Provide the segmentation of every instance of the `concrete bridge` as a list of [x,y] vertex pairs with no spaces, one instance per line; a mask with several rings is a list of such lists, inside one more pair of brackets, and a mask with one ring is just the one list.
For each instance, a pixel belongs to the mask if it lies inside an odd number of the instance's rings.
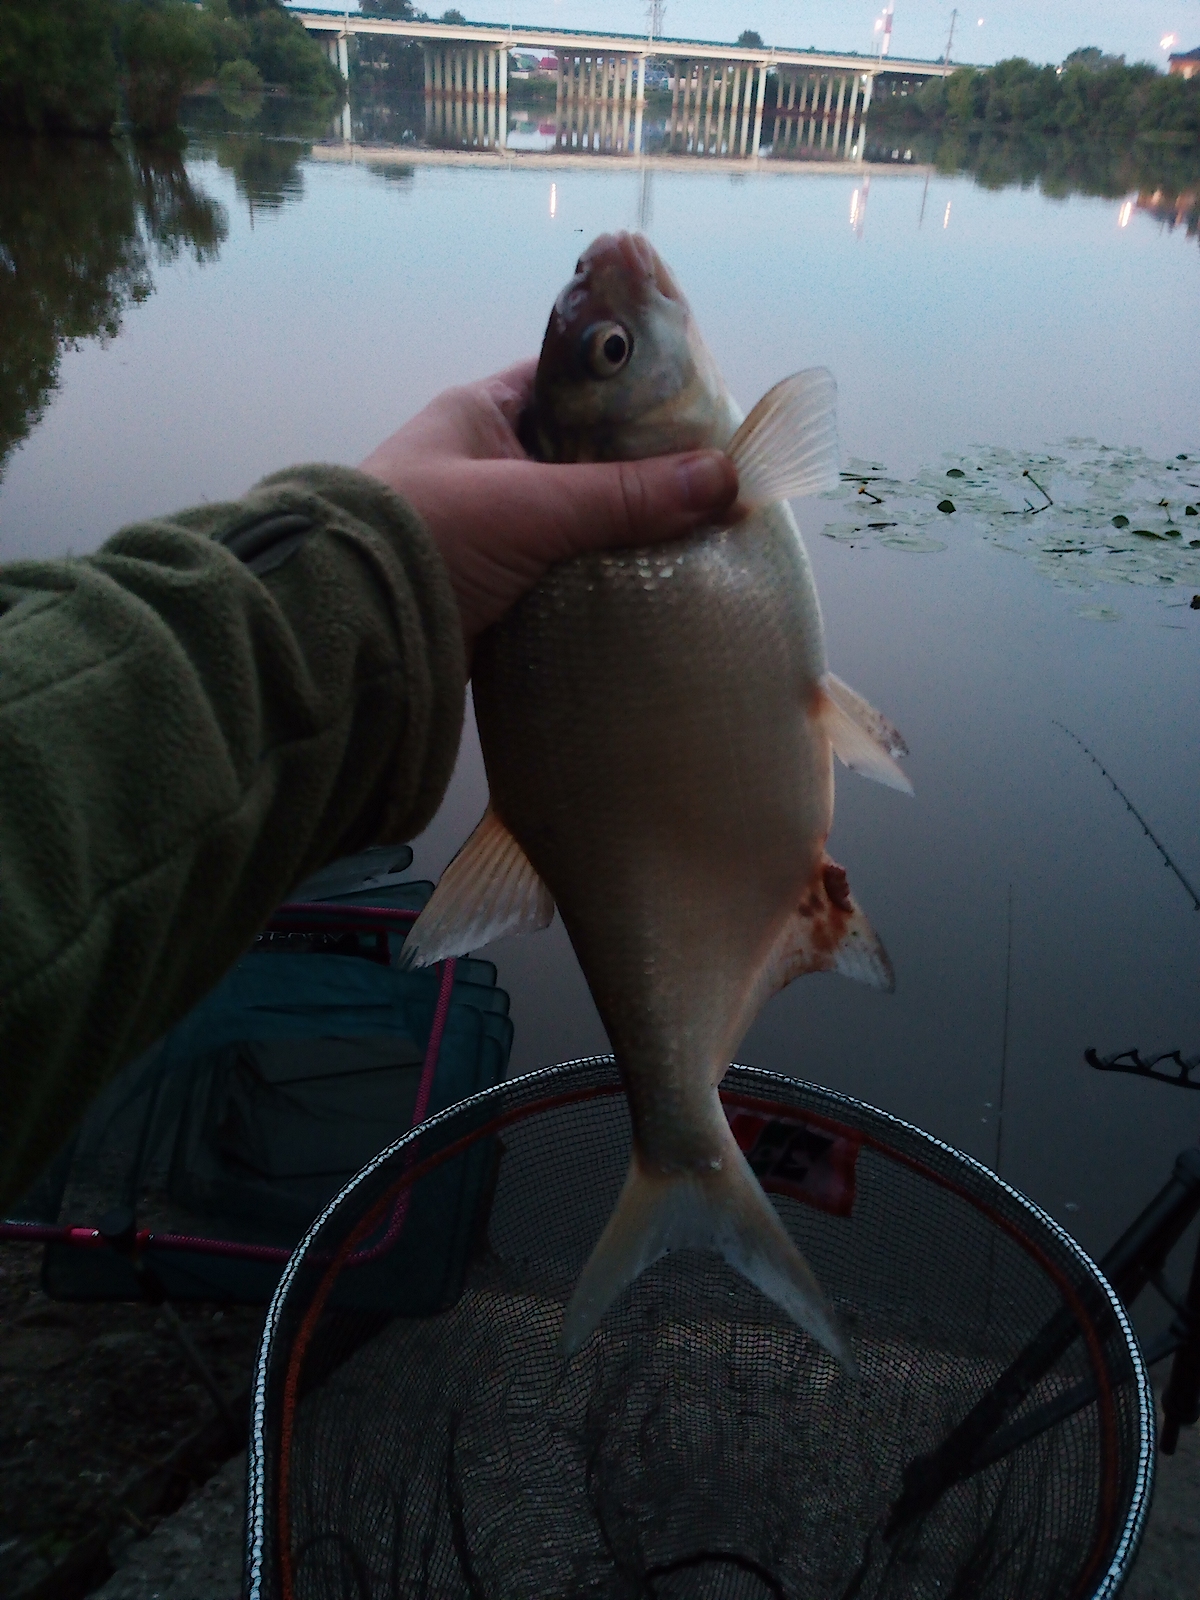
[[[651,60],[669,62],[672,102],[666,147],[673,151],[730,158],[758,157],[766,119],[773,149],[821,151],[828,158],[863,160],[865,123],[877,76],[883,73],[911,81],[947,75],[953,68],[945,63],[841,53],[740,46],[711,42],[476,23],[419,22],[292,6],[307,31],[325,40],[330,59],[347,78],[349,35],[381,35],[423,44],[426,126],[432,137],[484,148],[506,147],[509,52],[553,53],[558,62],[555,119],[557,149],[634,155],[641,151],[647,68]],[[768,77],[773,78],[772,104],[768,105]]]

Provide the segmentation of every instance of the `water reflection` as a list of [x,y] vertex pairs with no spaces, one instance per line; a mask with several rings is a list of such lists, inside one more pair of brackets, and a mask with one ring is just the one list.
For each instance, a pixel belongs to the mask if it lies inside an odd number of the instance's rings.
[[669,108],[664,93],[656,90],[648,103],[638,79],[640,58],[559,53],[554,105],[536,102],[512,104],[492,62],[493,52],[474,49],[433,52],[419,118],[413,114],[412,97],[401,96],[381,115],[378,99],[356,103],[350,116],[355,139],[415,137],[419,125],[425,143],[438,148],[525,151],[557,151],[617,157],[668,154],[750,161],[760,158],[826,161],[861,159],[870,95],[863,75],[780,71],[767,76],[764,87],[757,69],[735,62],[681,61],[672,63]]
[[1135,209],[1151,214],[1167,225],[1172,232],[1176,227],[1183,227],[1188,237],[1196,238],[1200,233],[1200,183],[1195,183],[1180,191],[1158,188],[1151,191],[1138,192]]
[[11,141],[3,146],[4,177],[0,197],[0,474],[14,446],[24,440],[40,419],[56,384],[62,350],[89,339],[109,340],[117,335],[126,306],[144,301],[153,291],[152,264],[167,265],[187,250],[201,264],[215,259],[228,230],[224,209],[190,182],[178,155],[85,141]]
[[884,128],[868,137],[864,154],[869,163],[901,164],[909,155],[914,163],[931,163],[940,174],[969,173],[980,187],[990,190],[1036,185],[1050,198],[1065,198],[1074,193],[1122,199],[1136,192],[1136,210],[1151,212],[1171,228],[1182,227],[1194,238],[1200,226],[1200,149],[1140,141],[1117,145],[1059,137],[1051,138],[1020,134],[950,132],[944,136],[907,130],[898,140]]
[[341,117],[331,124],[328,102],[285,97],[254,95],[241,97],[232,110],[228,99],[198,96],[186,102],[184,122],[190,139],[189,156],[207,155],[232,174],[238,195],[247,203],[252,222],[255,210],[276,210],[301,199],[304,191],[303,165],[315,140],[341,136]]
[[474,47],[464,48],[430,49],[425,56],[424,122],[427,140],[434,144],[490,149],[504,146],[508,129],[507,90],[507,59],[501,51]]
[[866,75],[782,70],[767,75],[765,87],[756,83],[755,70],[735,62],[686,61],[674,65],[671,112],[663,131],[662,148],[670,151],[733,157],[764,155],[810,159],[856,159],[862,143],[870,97]]

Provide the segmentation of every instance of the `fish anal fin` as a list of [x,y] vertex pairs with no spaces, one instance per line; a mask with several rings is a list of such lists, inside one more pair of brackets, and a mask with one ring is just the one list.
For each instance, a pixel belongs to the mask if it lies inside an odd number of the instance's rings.
[[713,1251],[776,1303],[853,1375],[857,1372],[849,1345],[813,1273],[791,1239],[717,1109],[723,1131],[720,1160],[712,1168],[664,1172],[653,1169],[635,1148],[626,1180],[611,1217],[580,1276],[564,1316],[560,1347],[568,1358],[581,1348],[615,1300],[648,1266],[670,1251],[687,1248]]
[[510,831],[490,807],[460,852],[448,866],[405,941],[400,964],[407,967],[423,967],[479,947],[505,935],[537,931],[551,923],[555,908],[553,898]]
[[887,953],[866,916],[852,898],[844,869],[824,855],[797,909],[789,917],[775,943],[763,981],[763,997],[778,991],[796,978],[814,972],[835,972],[887,993],[895,990],[894,972]]
[[764,395],[738,429],[726,450],[739,473],[739,503],[750,509],[790,498],[815,494],[836,487],[839,481],[836,424],[836,382],[827,368],[811,368],[783,380]]
[[897,764],[895,757],[907,754],[907,746],[896,728],[864,699],[830,672],[821,679],[821,702],[819,715],[826,728],[836,755],[850,769],[892,788],[911,795],[913,791],[912,784]]

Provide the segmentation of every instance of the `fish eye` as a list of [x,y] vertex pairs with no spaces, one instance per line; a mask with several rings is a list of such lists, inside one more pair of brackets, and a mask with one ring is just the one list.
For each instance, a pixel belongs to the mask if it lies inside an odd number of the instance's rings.
[[584,333],[582,341],[582,352],[584,364],[595,377],[603,379],[613,377],[628,363],[632,350],[632,339],[627,330],[617,322],[605,322],[593,326]]

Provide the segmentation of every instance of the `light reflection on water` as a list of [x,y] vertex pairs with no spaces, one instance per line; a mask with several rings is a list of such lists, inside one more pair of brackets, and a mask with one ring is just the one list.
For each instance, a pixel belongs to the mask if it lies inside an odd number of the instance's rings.
[[[0,559],[88,550],[123,520],[233,493],[292,459],[355,460],[435,392],[535,350],[552,300],[584,242],[606,227],[645,225],[680,278],[711,346],[743,405],[795,368],[824,362],[838,375],[843,456],[879,462],[900,478],[978,444],[1032,454],[1071,434],[1140,449],[1160,463],[1200,449],[1196,248],[1136,211],[1122,228],[1115,199],[1048,200],[1029,190],[985,191],[963,178],[874,169],[867,214],[864,174],[682,172],[515,159],[479,168],[452,158],[210,134],[188,154],[189,193],[224,209],[229,231],[216,260],[151,263],[154,293],[123,305],[118,337],[67,351],[43,420],[10,457],[0,496]],[[1200,614],[1135,585],[1101,586],[1087,599],[1121,614],[1110,626],[1080,615],[1079,594],[943,516],[936,553],[821,537],[839,508],[817,501],[799,507],[823,596],[833,669],[896,720],[912,748],[913,803],[840,772],[833,849],[889,948],[899,977],[896,996],[883,998],[836,979],[806,978],[770,1004],[741,1051],[742,1059],[815,1078],[889,1108],[989,1161],[994,1154],[1009,886],[1014,909],[1004,1173],[1099,1249],[1161,1179],[1200,1111],[1184,1093],[1089,1071],[1083,1048],[1200,1049],[1200,919],[1115,796],[1055,721],[1082,737],[1127,790],[1193,882],[1200,878]],[[604,1046],[600,1028],[560,927],[535,939],[496,946],[502,981],[513,993],[518,1069]],[[417,870],[434,877],[480,814],[486,794],[471,730],[444,810],[417,846]]]

